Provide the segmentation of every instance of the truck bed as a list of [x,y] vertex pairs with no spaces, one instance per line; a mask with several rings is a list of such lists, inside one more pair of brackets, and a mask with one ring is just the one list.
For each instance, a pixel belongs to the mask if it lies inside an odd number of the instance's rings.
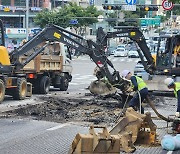
[[[37,72],[50,71],[61,71],[63,68],[63,56],[55,55],[38,55],[35,59],[31,60],[22,70],[26,72],[35,72],[39,73]],[[26,60],[27,58],[27,56],[21,56],[20,58],[20,62],[22,62]]]

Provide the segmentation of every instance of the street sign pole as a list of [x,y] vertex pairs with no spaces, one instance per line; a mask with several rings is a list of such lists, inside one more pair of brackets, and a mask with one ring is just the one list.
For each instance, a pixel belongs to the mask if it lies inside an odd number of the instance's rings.
[[29,17],[29,0],[26,0],[26,41],[28,41],[28,36],[29,38],[28,34],[29,36],[28,31]]

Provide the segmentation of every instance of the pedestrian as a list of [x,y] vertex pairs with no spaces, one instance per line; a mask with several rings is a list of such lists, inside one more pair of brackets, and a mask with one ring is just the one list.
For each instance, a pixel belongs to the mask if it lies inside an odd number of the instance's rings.
[[15,39],[14,40],[13,38],[12,43],[15,51],[17,48],[17,40]]
[[175,116],[180,117],[180,82],[173,82],[175,81],[171,78],[166,78],[164,81],[164,82],[167,86],[169,89],[173,89],[174,90],[174,94],[177,99],[177,109],[175,115]]
[[135,95],[133,97],[130,101],[129,103],[129,107],[131,107],[136,110],[137,110],[137,107],[141,108],[141,113],[144,114],[144,109],[141,104],[142,104],[142,103],[147,96],[148,94],[148,89],[146,84],[143,80],[143,79],[137,76],[133,75],[132,74],[129,70],[123,70],[122,73],[122,77],[128,80],[131,80],[133,91],[136,91]]

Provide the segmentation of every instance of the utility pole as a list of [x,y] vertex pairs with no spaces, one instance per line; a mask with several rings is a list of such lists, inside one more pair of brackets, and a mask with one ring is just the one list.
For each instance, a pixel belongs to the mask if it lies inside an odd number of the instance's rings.
[[171,28],[173,28],[173,11],[171,9],[171,15],[170,19],[171,23]]
[[29,16],[29,0],[26,0],[26,41],[28,41],[28,30]]
[[62,8],[64,8],[64,0],[62,0]]

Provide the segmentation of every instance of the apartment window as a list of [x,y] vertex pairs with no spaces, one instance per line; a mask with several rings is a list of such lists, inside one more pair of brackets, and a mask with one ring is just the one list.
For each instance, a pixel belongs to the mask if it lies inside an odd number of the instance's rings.
[[11,4],[11,0],[3,0],[2,2],[1,0],[1,5],[10,6]]
[[14,2],[15,6],[26,6],[26,0],[15,0]]
[[31,0],[29,4],[29,6],[38,7],[42,7],[43,5],[43,0]]

